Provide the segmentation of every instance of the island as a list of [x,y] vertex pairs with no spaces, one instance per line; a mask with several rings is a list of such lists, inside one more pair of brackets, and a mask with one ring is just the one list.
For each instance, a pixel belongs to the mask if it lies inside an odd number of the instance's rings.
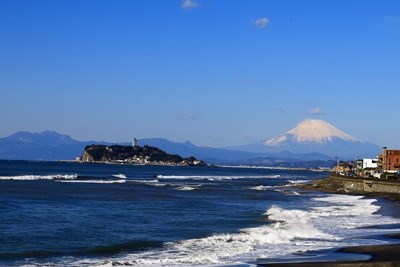
[[109,146],[105,145],[87,145],[83,153],[78,159],[78,161],[83,162],[111,163],[126,164],[164,165],[167,166],[206,166],[206,163],[201,160],[199,160],[192,156],[190,157],[184,158],[178,155],[168,153],[156,147],[146,145],[142,146],[135,145],[133,146],[113,145]]

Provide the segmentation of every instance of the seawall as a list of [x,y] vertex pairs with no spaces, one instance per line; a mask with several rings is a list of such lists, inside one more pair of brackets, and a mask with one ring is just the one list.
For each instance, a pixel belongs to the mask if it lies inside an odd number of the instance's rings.
[[400,194],[400,181],[392,181],[360,177],[356,177],[342,176],[332,173],[328,178],[316,181],[311,184],[304,185],[302,188],[307,189],[317,190],[326,192],[339,193],[362,194],[369,193]]

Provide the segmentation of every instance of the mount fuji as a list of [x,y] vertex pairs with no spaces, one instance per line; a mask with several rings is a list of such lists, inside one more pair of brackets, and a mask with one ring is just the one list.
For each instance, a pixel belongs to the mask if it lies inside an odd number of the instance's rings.
[[321,120],[316,120],[308,119],[301,122],[294,128],[275,137],[253,144],[236,148],[244,151],[262,153],[277,153],[285,151],[297,154],[302,154],[317,153],[326,155],[332,157],[332,158],[337,157],[341,159],[353,159],[359,157],[376,157],[380,152],[380,147],[370,142],[365,142],[342,131],[325,121]]

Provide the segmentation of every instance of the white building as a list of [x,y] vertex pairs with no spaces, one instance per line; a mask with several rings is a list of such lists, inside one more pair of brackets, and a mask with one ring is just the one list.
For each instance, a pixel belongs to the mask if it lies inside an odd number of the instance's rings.
[[377,158],[373,159],[369,159],[365,158],[367,159],[362,159],[362,169],[371,168],[377,168],[378,164],[378,160]]

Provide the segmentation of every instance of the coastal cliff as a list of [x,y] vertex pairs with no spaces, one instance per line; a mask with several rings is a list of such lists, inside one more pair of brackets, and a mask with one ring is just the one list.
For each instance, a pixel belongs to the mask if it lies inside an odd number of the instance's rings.
[[114,145],[110,146],[102,145],[87,145],[82,155],[79,160],[83,162],[101,162],[110,163],[143,164],[165,165],[182,166],[207,166],[204,162],[193,157],[183,158],[178,155],[168,153],[158,148],[145,145],[146,146],[130,146]]

